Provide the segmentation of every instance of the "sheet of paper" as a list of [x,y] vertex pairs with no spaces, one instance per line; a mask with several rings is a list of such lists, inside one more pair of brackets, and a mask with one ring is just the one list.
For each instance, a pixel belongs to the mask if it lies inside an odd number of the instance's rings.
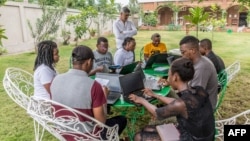
[[107,86],[109,82],[109,80],[108,79],[96,78],[94,79],[103,86]]

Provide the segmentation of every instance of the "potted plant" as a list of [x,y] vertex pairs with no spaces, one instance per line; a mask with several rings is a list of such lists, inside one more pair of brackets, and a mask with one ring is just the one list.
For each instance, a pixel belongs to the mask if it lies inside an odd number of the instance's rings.
[[96,30],[92,28],[90,28],[89,31],[90,36],[93,37],[95,36]]

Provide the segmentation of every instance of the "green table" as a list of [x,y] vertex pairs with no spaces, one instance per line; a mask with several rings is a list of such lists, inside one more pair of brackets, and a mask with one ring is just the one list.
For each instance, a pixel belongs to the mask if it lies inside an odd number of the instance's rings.
[[[127,132],[129,137],[131,141],[133,141],[133,138],[135,134],[135,126],[136,122],[139,117],[144,115],[145,110],[143,106],[137,106],[133,104],[125,102],[122,97],[116,102],[116,103],[111,106],[116,109],[117,109],[122,113],[120,114],[127,116],[125,117],[129,117],[130,121],[129,125],[130,127],[127,126]],[[166,73],[158,73],[154,72],[153,68],[147,69],[144,70],[144,73],[151,76],[156,77],[166,76],[168,74]],[[154,91],[155,93],[160,95],[165,96],[169,93],[170,89],[170,87],[168,86],[163,88],[162,87],[161,91]],[[136,107],[136,110],[133,112],[127,113],[128,109],[132,107]],[[151,102],[157,102],[157,100],[155,100]],[[168,67],[167,65],[166,67]]]

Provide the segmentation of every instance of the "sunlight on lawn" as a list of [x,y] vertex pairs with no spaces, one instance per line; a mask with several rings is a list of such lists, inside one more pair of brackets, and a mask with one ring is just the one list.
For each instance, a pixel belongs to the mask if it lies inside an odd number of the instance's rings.
[[[227,66],[231,65],[235,60],[239,60],[241,64],[241,68],[240,72],[230,83],[227,88],[225,98],[219,110],[222,118],[226,118],[235,115],[240,112],[250,108],[250,102],[249,104],[250,97],[249,93],[250,79],[248,79],[250,76],[250,39],[249,41],[250,33],[233,33],[229,34],[225,32],[215,32],[213,40],[213,49],[217,55],[221,56]],[[14,140],[23,141],[27,141],[34,140],[33,122],[27,115],[25,111],[22,109],[9,98],[5,92],[1,82],[0,89],[0,103],[2,103],[1,107],[0,130],[0,141],[10,141]],[[153,33],[157,32],[161,34],[162,38],[162,42],[166,43],[168,50],[176,48],[179,48],[179,42],[181,38],[185,36],[185,31],[146,31],[139,31],[135,38],[137,43],[136,50],[136,60],[139,60],[140,49],[147,43],[151,41],[150,38]],[[35,54],[33,53],[25,53],[17,55],[10,55],[0,56],[0,79],[3,80],[4,71],[8,67],[18,67],[33,73],[33,69]],[[69,68],[69,59],[74,45],[68,46],[60,46],[60,60],[56,67],[59,73],[66,72]],[[146,115],[141,118],[136,124],[138,129],[148,123],[150,117],[146,111]],[[95,50],[96,46],[96,38],[85,40],[80,43],[88,46]],[[116,50],[114,36],[108,36],[110,48],[109,50],[114,54]],[[199,39],[206,38],[212,38],[212,34],[209,32],[199,32]],[[55,141],[56,140],[53,136],[46,132],[43,140]],[[196,35],[193,31],[189,34]],[[122,135],[126,137],[126,132]]]

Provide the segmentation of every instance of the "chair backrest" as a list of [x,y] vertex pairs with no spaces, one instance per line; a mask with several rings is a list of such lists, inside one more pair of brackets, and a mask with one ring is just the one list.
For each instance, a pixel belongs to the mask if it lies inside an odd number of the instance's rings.
[[140,51],[140,61],[143,62],[144,60],[144,46],[143,46]]
[[31,94],[32,96],[34,91],[33,82],[33,75],[26,71],[19,68],[13,68],[11,67],[6,69],[5,74],[3,80],[3,85],[6,92],[13,101],[14,101],[23,108],[26,109],[28,109],[27,108]]
[[229,125],[242,124],[240,125],[250,124],[250,110],[247,110],[243,112],[232,117],[226,119],[220,120],[218,120],[215,122],[216,126],[216,131],[217,131],[215,136],[216,140],[217,141],[224,141],[224,125]]
[[227,86],[228,79],[226,78],[228,78],[227,73],[225,70],[223,70],[217,75],[219,83],[219,87],[218,92],[219,90],[218,98],[216,106],[215,111],[217,111],[222,102],[224,98]]
[[87,115],[74,109],[59,103],[52,100],[47,100],[47,99],[31,97],[30,102],[28,106],[27,113],[35,120],[39,123],[45,128],[53,135],[58,138],[59,133],[66,141],[71,139],[76,140],[97,141],[101,140],[102,141],[119,141],[118,130],[118,124],[112,127],[106,126],[106,125]]
[[240,70],[240,62],[239,61],[235,61],[234,63],[229,66],[225,69],[227,73],[228,77],[228,84],[232,79]]

